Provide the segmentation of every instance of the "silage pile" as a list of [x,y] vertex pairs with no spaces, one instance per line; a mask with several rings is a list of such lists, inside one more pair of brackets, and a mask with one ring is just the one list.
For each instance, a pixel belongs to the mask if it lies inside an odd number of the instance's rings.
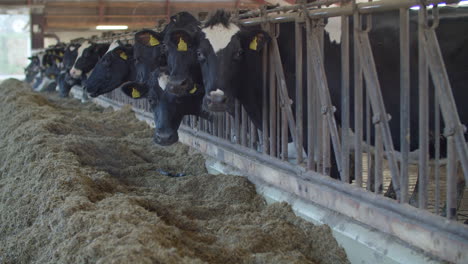
[[[11,79],[3,82],[0,88],[0,263],[348,263],[344,251],[338,246],[327,227],[316,227],[295,216],[287,204],[266,205],[262,198],[256,194],[254,186],[243,177],[224,175],[213,176],[206,173],[203,157],[180,144],[164,148],[155,146],[151,139],[152,131],[142,122],[138,121],[128,107],[118,111],[100,108],[90,103],[84,105],[74,99],[60,99],[56,96],[34,93],[19,81]],[[161,175],[156,171],[161,168],[174,173],[185,172],[187,177],[173,178]]]

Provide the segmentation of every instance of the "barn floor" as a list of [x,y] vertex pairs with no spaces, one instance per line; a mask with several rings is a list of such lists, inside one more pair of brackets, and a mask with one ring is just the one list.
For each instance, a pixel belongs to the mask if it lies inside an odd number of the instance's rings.
[[[255,187],[243,177],[227,175],[211,175],[206,172],[203,157],[179,143],[165,148],[155,146],[151,139],[152,130],[144,123],[136,120],[129,107],[116,111],[101,108],[89,103],[84,105],[73,99],[61,99],[54,95],[38,94],[17,80],[9,79],[0,84],[0,212],[0,263],[349,263],[343,249],[339,247],[327,226],[315,226],[297,217],[286,203],[267,204],[255,191]],[[158,174],[159,168],[173,173],[182,172],[188,176],[175,178]]]

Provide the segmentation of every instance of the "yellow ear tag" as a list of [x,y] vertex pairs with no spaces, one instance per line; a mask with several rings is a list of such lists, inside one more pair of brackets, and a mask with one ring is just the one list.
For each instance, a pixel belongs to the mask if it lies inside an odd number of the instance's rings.
[[141,96],[140,92],[136,89],[134,88],[132,88],[132,98],[140,98]]
[[64,55],[64,53],[60,52],[59,55],[61,57],[65,56]]
[[179,51],[187,51],[188,47],[187,49],[187,43],[181,38],[183,37],[180,37],[177,49]]
[[55,79],[55,75],[51,74],[53,75],[50,75],[50,79]]
[[150,46],[156,46],[160,44],[160,43],[154,36],[150,35],[150,39],[149,42]]
[[60,63],[59,59],[54,60],[57,62],[55,63]]
[[254,37],[254,38],[251,42],[249,46],[250,49],[253,50],[257,50],[257,45],[258,45],[257,41],[257,37]]
[[122,52],[121,54],[120,52],[120,57],[125,60],[129,59],[128,58],[126,54],[127,53]]
[[192,88],[189,92],[190,94],[194,94],[197,90],[196,84],[195,86],[194,84],[193,90]]

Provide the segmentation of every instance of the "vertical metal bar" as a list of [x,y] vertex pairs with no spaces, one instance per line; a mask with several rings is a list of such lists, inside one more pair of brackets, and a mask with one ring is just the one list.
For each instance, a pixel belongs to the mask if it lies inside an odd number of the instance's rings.
[[247,145],[247,126],[248,122],[247,117],[247,113],[244,108],[245,107],[241,106],[241,145],[246,147]]
[[[361,23],[361,19],[360,15],[356,12],[353,19],[354,25],[354,81],[354,105],[355,109],[354,114],[354,126],[355,136],[354,140],[355,168],[355,178],[362,176],[362,144],[363,135],[362,131],[363,123],[363,87],[362,89],[363,83],[361,62],[358,49],[359,42],[358,35],[360,31]],[[357,186],[362,186],[362,182],[361,185],[356,181]]]
[[262,74],[263,81],[262,94],[262,122],[263,132],[262,130],[263,136],[263,153],[267,155],[269,154],[269,126],[268,119],[269,115],[268,110],[269,110],[268,105],[268,85],[267,87],[268,81],[267,77],[268,63],[268,47],[265,47],[263,51],[262,60],[262,67],[263,65]]
[[213,135],[217,137],[218,135],[218,122],[219,116],[217,115],[215,115],[212,123],[213,131]]
[[[327,123],[328,119],[327,114],[322,112],[322,137],[323,135],[322,144],[322,157],[323,163],[322,174],[326,175],[330,175],[330,169],[331,165],[330,158],[331,153],[330,152],[330,129]],[[319,19],[317,22],[318,25],[315,31],[319,45],[321,54],[321,60],[325,62],[324,45],[324,34],[323,19]],[[340,156],[335,156],[337,160],[341,158],[341,153]],[[329,109],[330,112],[335,110]],[[341,159],[340,162],[341,164]]]
[[401,173],[400,183],[401,189],[401,196],[400,203],[408,203],[408,187],[409,183],[408,176],[408,160],[409,154],[410,132],[410,108],[409,104],[410,92],[410,79],[409,58],[410,54],[409,39],[409,13],[408,9],[402,8],[400,10],[400,143],[401,149],[400,149],[402,156],[400,169]]
[[297,145],[301,148],[297,150],[297,163],[300,164],[303,162],[303,126],[303,77],[303,44],[302,46],[303,37],[301,24],[297,22],[295,24],[295,43],[296,67],[296,98],[295,102],[296,106],[296,118],[297,140]]
[[426,58],[424,51],[423,43],[425,22],[424,12],[426,12],[426,8],[422,5],[419,10],[418,43],[419,47],[418,51],[419,53],[418,60],[419,70],[418,74],[419,92],[418,96],[419,100],[419,148],[420,152],[419,157],[419,166],[418,175],[419,183],[418,196],[419,208],[426,209],[427,207],[428,164],[429,157],[428,154],[428,135],[429,131],[428,120],[429,119],[428,114],[429,109],[428,104],[428,76],[428,68]]
[[[281,115],[281,154],[282,152],[281,159],[284,160],[288,160],[288,127],[286,111],[283,106],[282,108]],[[300,151],[298,150],[297,150],[298,152]]]
[[[370,190],[375,191],[375,174],[373,170],[372,172],[373,154],[371,138],[371,128],[372,130],[371,121],[371,115],[372,115],[370,103],[370,99],[367,93],[366,94],[366,109],[365,113],[366,131],[366,144],[367,144],[366,148],[367,154],[366,153],[367,159],[367,172],[368,176],[367,183],[367,190]],[[360,182],[362,185],[362,175],[356,175],[356,184],[361,187]]]
[[383,152],[382,135],[380,129],[376,128],[375,131],[375,165],[375,169],[374,173],[375,183],[374,187],[375,189],[375,193],[380,194],[382,194],[383,188]]
[[257,140],[257,131],[256,127],[252,121],[250,121],[250,148],[257,150],[258,149],[255,149],[256,144]]
[[227,113],[226,112],[224,116],[225,122],[225,134],[224,136],[226,140],[231,141],[230,135],[231,133],[231,125],[230,127],[231,122],[231,118],[229,114]]
[[453,136],[448,136],[447,141],[447,187],[446,196],[447,204],[446,208],[447,208],[446,214],[448,219],[455,219],[457,214],[457,201],[456,178],[456,156],[455,145]]
[[276,142],[277,138],[277,132],[276,103],[277,98],[276,91],[276,87],[275,70],[274,59],[272,59],[274,55],[273,49],[274,48],[270,47],[270,55],[269,53],[270,61],[270,74],[269,78],[270,90],[270,114],[269,112],[270,118],[270,155],[276,158],[277,152],[277,146]]
[[436,89],[434,91],[434,117],[435,145],[435,158],[434,171],[435,191],[435,214],[439,214],[440,206],[440,119],[439,100]]
[[[307,48],[307,102],[307,155],[308,153],[307,162],[307,169],[314,170],[315,168],[314,152],[315,148],[314,139],[315,141],[314,124],[314,120],[315,116],[314,113],[315,105],[311,102],[314,102],[313,76],[312,70],[313,58],[312,52]],[[311,20],[308,18],[306,18],[306,39],[307,47],[311,46],[311,37],[312,31]]]
[[219,115],[218,118],[218,124],[217,122],[218,128],[218,136],[219,138],[223,138],[224,134],[224,115]]
[[234,117],[235,121],[234,120],[235,126],[235,142],[236,144],[240,144],[240,104],[238,100],[236,98],[235,103],[235,113]]
[[[341,64],[342,77],[341,87],[342,91],[341,102],[341,112],[342,128],[341,132],[342,144],[342,153],[341,157],[342,163],[342,181],[347,183],[350,179],[349,172],[349,158],[350,148],[349,144],[350,108],[349,74],[350,70],[349,59],[349,20],[348,16],[341,16]],[[340,157],[336,157],[337,159]]]

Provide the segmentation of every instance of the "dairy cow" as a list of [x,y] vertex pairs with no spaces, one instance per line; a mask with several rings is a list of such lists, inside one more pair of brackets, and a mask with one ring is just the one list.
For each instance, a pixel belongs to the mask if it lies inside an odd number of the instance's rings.
[[78,49],[81,45],[78,43],[70,43],[65,49],[62,64],[62,68],[58,80],[58,89],[60,97],[68,97],[70,91],[73,86],[81,84],[81,80],[79,79],[72,78],[69,72],[71,68],[72,68],[78,54]]
[[[195,34],[200,28],[200,24],[193,16],[186,12],[182,12],[172,16],[170,22],[163,31],[167,67],[160,67],[150,72],[151,77],[147,80],[143,82],[130,82],[123,85],[122,89],[125,94],[135,99],[148,98],[154,115],[155,127],[154,140],[156,144],[163,145],[169,145],[178,141],[178,135],[177,131],[184,115],[196,115],[205,118],[209,118],[208,113],[202,110],[202,100],[204,96],[204,90],[202,85],[201,72],[197,78],[180,79],[178,74],[180,69],[200,68],[195,57],[187,58],[187,50],[193,47],[195,43],[186,42],[186,36]],[[180,95],[175,95],[167,91],[169,89],[182,89],[187,91]],[[150,36],[145,37],[140,36],[138,37],[149,41]]]
[[149,77],[151,72],[166,65],[165,57],[163,53],[162,43],[163,35],[151,30],[143,30],[135,33],[135,43],[133,47],[114,44],[110,46],[109,50],[97,64],[94,71],[85,83],[86,89],[91,96],[95,97],[113,90],[120,86],[123,83],[129,81],[145,82]]

